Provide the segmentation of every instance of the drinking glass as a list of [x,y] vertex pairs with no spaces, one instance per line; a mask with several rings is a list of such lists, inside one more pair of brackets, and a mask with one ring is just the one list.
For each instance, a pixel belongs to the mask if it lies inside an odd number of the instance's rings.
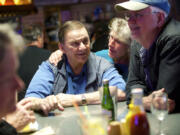
[[166,93],[162,92],[158,93],[153,93],[152,98],[151,107],[151,111],[154,116],[158,119],[159,123],[159,130],[157,134],[158,135],[165,135],[165,134],[162,129],[162,123],[168,113],[168,97]]
[[85,120],[81,120],[81,126],[83,133],[83,135],[107,135],[108,120],[103,116],[101,114],[99,115],[93,115],[92,117],[92,115],[89,117],[90,116],[86,117],[86,119]]

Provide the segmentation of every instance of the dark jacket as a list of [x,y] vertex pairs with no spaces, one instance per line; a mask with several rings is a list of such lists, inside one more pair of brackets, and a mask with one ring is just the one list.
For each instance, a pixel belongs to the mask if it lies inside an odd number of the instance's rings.
[[25,85],[25,90],[20,92],[18,96],[19,100],[23,98],[24,98],[25,93],[28,86],[37,69],[38,69],[38,66],[44,61],[48,59],[51,53],[50,51],[40,48],[39,48],[35,46],[31,46],[27,47],[25,51],[24,51],[22,55],[20,55],[19,62],[20,60],[20,65],[18,71],[18,73],[22,80],[24,81]]
[[7,121],[1,120],[0,123],[0,135],[17,135],[16,129],[6,122]]
[[176,104],[176,110],[180,110],[180,99],[178,96],[180,93],[180,60],[180,22],[179,22],[175,20],[171,19],[167,21],[167,22],[154,43],[153,47],[152,47],[148,50],[151,54],[148,60],[148,64],[145,65],[149,72],[149,76],[151,83],[153,86],[153,88],[148,87],[148,85],[145,79],[144,67],[141,61],[139,53],[140,53],[141,45],[134,41],[131,47],[129,72],[127,84],[126,88],[127,94],[127,98],[128,104],[131,98],[130,94],[130,90],[133,88],[139,88],[139,87],[144,89],[144,95],[146,96],[153,92],[153,91],[158,90],[162,88],[165,88],[165,90],[168,94],[169,98],[175,100]]

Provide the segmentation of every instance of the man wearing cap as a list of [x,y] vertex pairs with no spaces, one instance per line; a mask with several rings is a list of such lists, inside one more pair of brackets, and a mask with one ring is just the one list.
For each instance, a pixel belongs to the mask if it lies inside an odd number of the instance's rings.
[[180,72],[179,68],[180,66],[180,23],[168,17],[169,12],[170,8],[169,4],[167,0],[131,0],[122,3],[116,4],[115,7],[116,11],[120,12],[124,11],[125,17],[127,20],[131,31],[131,35],[134,40],[131,47],[129,74],[126,88],[127,92],[127,99],[129,104],[130,98],[130,90],[133,88],[143,88],[144,92],[143,103],[146,110],[150,110],[151,101],[152,93],[157,92],[167,92],[169,100],[169,111],[180,111],[180,98],[178,98],[180,85],[180,78],[179,80]]

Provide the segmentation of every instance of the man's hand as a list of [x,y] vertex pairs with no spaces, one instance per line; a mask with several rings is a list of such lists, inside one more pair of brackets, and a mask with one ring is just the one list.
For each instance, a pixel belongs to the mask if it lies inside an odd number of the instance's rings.
[[58,62],[62,59],[63,53],[61,50],[58,50],[54,52],[50,55],[49,60],[49,62],[54,65],[57,66]]
[[52,96],[49,96],[44,99],[43,100],[42,106],[41,109],[45,114],[46,115],[48,115],[49,112],[54,110],[57,109],[61,111],[65,110],[64,109],[60,102],[60,100],[54,95],[50,95]]
[[63,111],[64,109],[60,102],[56,97],[57,96],[52,95],[50,96],[49,96],[43,99],[32,97],[26,98],[30,100],[31,100],[30,107],[32,110],[39,110],[43,111],[45,115],[48,115],[49,112],[54,110],[56,109],[60,109],[58,110]]
[[150,111],[151,110],[151,106],[152,96],[154,93],[159,93],[164,92],[164,88],[161,89],[153,92],[151,94],[145,97],[143,97],[143,101],[144,109]]
[[[165,92],[165,90],[163,87],[162,89],[152,92],[149,96],[143,97],[143,103],[145,110],[146,110],[150,111],[151,107],[152,97],[152,95],[156,93],[160,93]],[[175,109],[175,101],[168,98],[168,111],[171,112]]]
[[17,131],[19,131],[25,127],[28,123],[35,121],[35,119],[34,112],[30,110],[29,110],[31,106],[30,105],[29,103],[32,101],[28,100],[23,100],[25,99],[22,100],[16,105],[17,107],[16,111],[12,113],[6,115],[5,118],[6,121],[15,128],[16,128]]

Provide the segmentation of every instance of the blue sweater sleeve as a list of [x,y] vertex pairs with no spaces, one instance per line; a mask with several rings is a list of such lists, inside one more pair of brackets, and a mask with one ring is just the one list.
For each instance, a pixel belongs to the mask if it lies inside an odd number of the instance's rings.
[[26,93],[25,97],[32,97],[43,98],[51,94],[51,93],[53,86],[54,78],[54,74],[50,66],[50,63],[47,61],[44,62],[40,65],[38,70],[36,72],[30,83]]
[[126,84],[122,77],[114,67],[112,67],[108,69],[103,75],[102,81],[104,79],[108,79],[109,81],[109,86],[117,86],[117,88],[123,90],[124,92]]

